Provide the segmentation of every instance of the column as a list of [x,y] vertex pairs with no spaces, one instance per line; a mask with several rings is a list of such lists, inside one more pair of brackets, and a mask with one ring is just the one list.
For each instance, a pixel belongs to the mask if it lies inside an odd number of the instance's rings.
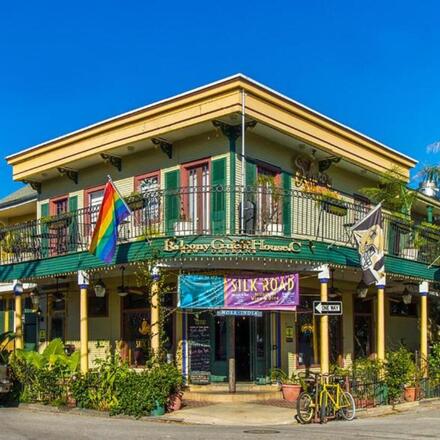
[[151,290],[151,350],[154,357],[158,356],[160,351],[160,327],[159,304],[159,292],[160,294],[159,282],[160,276],[158,267],[153,267],[151,274],[152,279]]
[[428,376],[428,367],[427,363],[428,355],[428,297],[429,287],[428,282],[423,282],[419,284],[420,300],[420,368],[425,378]]
[[235,351],[235,316],[226,316],[226,332],[228,340],[227,343],[227,349],[228,371],[228,375],[229,393],[236,393],[236,374]]
[[377,359],[380,361],[385,361],[385,288],[386,283],[385,281],[385,276],[383,279],[376,283],[377,289],[377,308],[376,319],[377,323],[376,334],[377,341],[376,346]]
[[88,273],[79,270],[78,275],[78,283],[80,290],[80,365],[81,373],[87,373],[89,368],[88,355],[88,344],[89,340],[88,333],[88,292],[89,282]]
[[343,328],[343,345],[342,349],[343,357],[343,364],[344,368],[350,367],[352,365],[354,348],[353,334],[354,324],[354,309],[353,294],[350,292],[343,292],[342,296],[343,310],[342,322]]
[[[321,374],[329,374],[329,328],[328,319],[329,319],[327,315],[322,315],[320,318],[320,362]],[[321,266],[321,270],[318,276],[320,283],[320,299],[322,303],[328,301],[328,283],[330,275],[329,274],[329,269],[327,265]]]
[[9,316],[10,302],[8,297],[5,301],[5,308],[4,327],[4,332],[8,332],[9,330],[10,323],[9,322]]
[[22,299],[23,291],[23,285],[20,280],[15,280],[13,284],[13,290],[15,297],[15,316],[14,318],[15,346],[16,349],[24,349],[23,332],[23,303]]

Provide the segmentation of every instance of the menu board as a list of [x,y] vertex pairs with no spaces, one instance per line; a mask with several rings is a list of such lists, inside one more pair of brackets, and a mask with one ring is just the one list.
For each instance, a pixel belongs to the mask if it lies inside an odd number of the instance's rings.
[[211,365],[210,359],[211,355],[210,338],[210,329],[208,325],[202,324],[204,325],[191,325],[189,328],[190,354],[190,381],[194,384],[206,384],[210,383]]

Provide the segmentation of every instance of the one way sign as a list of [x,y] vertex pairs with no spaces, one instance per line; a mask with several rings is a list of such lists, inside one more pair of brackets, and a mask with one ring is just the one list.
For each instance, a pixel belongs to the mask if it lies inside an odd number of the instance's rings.
[[340,301],[329,301],[325,302],[319,301],[314,301],[313,304],[313,314],[316,315],[342,315],[342,302]]

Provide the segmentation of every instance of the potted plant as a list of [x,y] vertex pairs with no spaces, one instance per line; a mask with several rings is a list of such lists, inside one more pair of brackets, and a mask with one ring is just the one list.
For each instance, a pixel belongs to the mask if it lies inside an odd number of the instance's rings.
[[68,227],[72,221],[73,213],[69,212],[67,212],[51,217],[45,217],[39,220],[43,223],[41,224],[46,224],[52,229],[62,229]]
[[422,373],[417,367],[415,363],[413,363],[409,372],[408,376],[408,380],[404,388],[404,401],[411,402],[416,401],[420,393],[420,382],[422,378]]
[[405,347],[400,347],[398,350],[387,353],[385,365],[385,380],[388,390],[388,396],[391,404],[393,404],[399,401],[407,388],[407,398],[410,398],[413,392],[411,384],[414,384],[415,364],[412,353],[408,351]]
[[305,188],[307,193],[317,195],[320,204],[322,209],[326,212],[330,213],[337,216],[344,216],[347,214],[348,210],[346,203],[342,199],[339,193],[333,190],[328,187],[320,185],[308,183]]
[[436,224],[425,221],[422,221],[418,226],[419,229],[421,234],[428,239],[438,241],[436,240],[440,240],[440,226]]
[[404,177],[404,172],[398,167],[393,167],[381,176],[376,186],[372,187],[365,187],[360,190],[366,196],[374,203],[382,203],[384,208],[394,213],[402,213],[407,216],[411,215],[412,206],[417,196],[417,192],[407,187],[406,181]]
[[283,396],[284,400],[291,402],[295,402],[298,398],[302,388],[301,383],[297,375],[293,372],[290,376],[285,372],[281,369],[274,369],[271,373],[271,378],[275,381],[281,385],[281,389]]
[[343,201],[338,193],[327,188],[322,192],[321,205],[323,210],[334,215],[342,217],[346,215],[348,210],[346,205]]
[[144,205],[144,201],[143,196],[140,192],[134,191],[124,199],[132,210],[137,210],[142,209]]

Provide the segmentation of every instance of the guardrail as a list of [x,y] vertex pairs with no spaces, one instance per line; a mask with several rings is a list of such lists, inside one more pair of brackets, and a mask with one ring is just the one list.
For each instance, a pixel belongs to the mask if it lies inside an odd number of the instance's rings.
[[[321,241],[340,246],[356,247],[350,228],[368,212],[372,207],[342,195],[338,200],[296,190],[286,190],[264,186],[256,187],[235,187],[212,186],[206,187],[153,191],[128,198],[127,202],[133,213],[119,228],[119,243],[170,236],[224,235],[244,236],[280,237]],[[0,228],[0,263],[7,264],[35,260],[87,250],[98,218],[99,206],[94,206],[54,216]],[[385,253],[430,264],[438,256],[440,235],[437,231],[419,227],[404,218],[394,217],[388,213],[384,213]]]

